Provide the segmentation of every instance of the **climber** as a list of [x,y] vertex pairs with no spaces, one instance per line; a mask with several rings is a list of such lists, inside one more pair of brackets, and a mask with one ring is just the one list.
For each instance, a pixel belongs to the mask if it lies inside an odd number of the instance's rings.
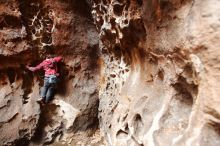
[[35,67],[26,66],[28,70],[32,71],[33,72],[38,71],[36,70],[44,69],[45,73],[44,80],[44,84],[42,88],[40,94],[40,98],[36,101],[45,103],[47,104],[52,97],[53,97],[56,85],[58,80],[59,74],[57,71],[57,63],[62,61],[62,57],[52,57],[54,56],[50,54],[48,55],[47,55],[46,59],[40,63],[40,64]]

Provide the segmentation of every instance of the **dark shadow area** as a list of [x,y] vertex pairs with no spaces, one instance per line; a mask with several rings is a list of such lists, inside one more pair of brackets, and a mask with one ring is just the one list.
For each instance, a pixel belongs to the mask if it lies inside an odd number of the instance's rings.
[[88,48],[89,61],[88,59],[89,63],[89,68],[88,69],[92,71],[95,71],[99,70],[100,67],[99,66],[98,61],[100,57],[99,54],[99,49],[98,44],[96,45]]
[[16,141],[15,142],[14,146],[27,146],[31,143],[30,142],[28,139],[24,138],[20,139]]
[[16,75],[16,71],[12,68],[8,68],[7,70],[7,74],[9,79],[10,84],[11,84],[15,82]]
[[56,93],[62,96],[63,94],[63,96],[66,95],[67,87],[67,83],[69,79],[69,70],[64,63],[65,62],[62,62],[57,64],[59,75],[60,73],[59,79],[57,85]]
[[89,107],[85,110],[83,111],[81,116],[77,117],[74,122],[74,126],[73,124],[71,128],[71,131],[68,132],[70,132],[85,131],[89,129],[97,129],[99,127],[98,110],[99,104],[99,100],[100,99],[96,98],[98,93],[96,92],[94,96],[90,98],[93,98],[89,100],[91,100],[90,103]]
[[74,14],[85,17],[86,18],[92,21],[93,21],[93,19],[91,13],[91,8],[89,4],[89,1],[87,0],[73,0],[71,1],[70,2],[71,7],[72,5],[72,9],[74,13]]
[[[45,143],[46,138],[46,134],[47,134],[44,130],[44,129],[50,122],[52,125],[53,121],[52,117],[58,107],[56,105],[52,104],[50,104],[43,106],[41,104],[41,112],[38,124],[37,123],[37,128],[34,135],[31,140],[32,141],[36,144],[41,144]],[[54,138],[57,136],[52,137]],[[47,144],[49,144],[48,142]]]
[[176,83],[172,85],[176,91],[180,94],[182,95],[178,97],[181,97],[181,99],[178,99],[182,102],[188,105],[193,105],[193,95],[191,94],[197,94],[198,92],[198,86],[192,84],[188,84],[185,78],[184,78],[180,76],[177,83]]
[[113,11],[115,15],[120,16],[121,16],[123,11],[124,5],[116,4],[115,4],[113,8]]
[[35,51],[32,52],[32,49],[28,49],[28,50],[22,52],[18,54],[8,56],[0,55],[0,60],[1,66],[0,64],[0,69],[13,67],[17,65],[18,66],[22,65],[20,64],[27,65],[30,61],[31,60],[35,60],[35,56],[36,57],[35,55],[34,57]]
[[192,0],[174,0],[176,1],[168,0],[150,0],[146,1],[143,1],[142,14],[142,16],[145,22],[147,23],[144,23],[150,25],[147,27],[151,28],[152,26],[155,27],[155,25],[158,29],[162,27],[162,26],[159,25],[163,23],[163,22],[167,22],[171,20],[173,20],[177,18],[177,16],[173,15],[173,13],[185,5],[189,3],[192,5],[194,4],[194,1]]
[[22,27],[21,22],[19,18],[11,15],[0,15],[0,29],[3,29],[4,27],[9,28],[21,28]]
[[122,31],[123,34],[125,34],[122,40],[123,40],[122,45],[126,47],[127,48],[132,48],[137,47],[138,43],[138,42],[143,41],[144,41],[144,38],[145,40],[147,34],[146,33],[146,32],[143,21],[141,20],[143,19],[139,19],[137,20],[131,21],[129,27],[124,28]]
[[24,92],[23,97],[23,104],[26,104],[27,103],[29,98],[28,95],[32,92],[33,82],[33,74],[29,71],[28,71],[24,65],[21,65],[21,70],[23,71],[21,75],[22,75],[23,82],[22,84],[22,88]]
[[143,4],[143,0],[137,0],[137,4],[141,7]]

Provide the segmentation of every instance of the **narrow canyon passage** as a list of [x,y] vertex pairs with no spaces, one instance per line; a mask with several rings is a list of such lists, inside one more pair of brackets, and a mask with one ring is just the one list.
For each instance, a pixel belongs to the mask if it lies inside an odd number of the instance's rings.
[[[47,145],[56,146],[60,145],[77,146],[215,146],[220,145],[220,103],[219,96],[220,80],[219,73],[220,61],[219,57],[220,53],[218,49],[220,45],[220,0],[214,0],[85,0],[9,0],[0,2],[0,134],[0,145],[30,146]],[[56,94],[53,100],[45,106],[36,102],[39,97],[40,90],[43,85],[44,72],[42,71],[32,73],[26,69],[26,65],[35,66],[41,62],[47,55],[51,53],[64,58],[63,62],[57,65],[61,75]]]

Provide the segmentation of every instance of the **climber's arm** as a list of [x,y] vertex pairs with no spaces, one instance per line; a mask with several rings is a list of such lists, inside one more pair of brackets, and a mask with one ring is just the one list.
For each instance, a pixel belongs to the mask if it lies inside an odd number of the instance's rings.
[[52,59],[56,62],[60,62],[64,59],[60,56],[59,56]]
[[33,72],[34,72],[41,69],[44,65],[44,62],[41,63],[35,67],[26,66],[28,70],[29,70]]

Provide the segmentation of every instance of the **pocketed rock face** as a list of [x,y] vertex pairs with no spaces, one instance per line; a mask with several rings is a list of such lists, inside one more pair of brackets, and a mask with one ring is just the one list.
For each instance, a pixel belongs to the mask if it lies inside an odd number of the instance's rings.
[[[0,116],[0,145],[42,145],[47,144],[56,145],[101,145],[104,141],[99,132],[98,127],[98,89],[99,60],[98,53],[98,34],[92,19],[90,12],[90,8],[86,1],[72,1],[48,0],[44,1],[38,0],[34,1],[30,0],[8,0],[0,2]],[[64,57],[64,62],[58,65],[61,75],[56,96],[54,100],[46,106],[42,106],[35,101],[39,98],[39,92],[40,88],[43,84],[42,80],[43,72],[31,73],[25,69],[25,65],[29,65],[34,66],[41,62],[46,55],[51,52]]]
[[21,14],[19,8],[19,3],[15,0],[11,0],[7,1],[1,1],[0,4],[0,42],[1,42],[0,46],[1,50],[0,51],[0,55],[10,55],[22,52],[23,51],[27,50],[28,46],[26,40],[26,36],[27,36],[25,28],[22,24],[21,21]]
[[[220,46],[220,0],[214,0],[87,0],[1,0],[0,5],[0,133],[0,145],[95,145],[105,145],[105,140],[109,146],[220,146],[220,101],[218,97],[220,89],[219,65],[220,63],[218,47]],[[42,73],[31,73],[25,69],[25,65],[36,65],[49,53],[64,56],[64,62],[58,66],[61,73],[61,78],[55,98],[51,103],[45,106],[40,106],[36,101],[39,95],[40,88],[43,84],[41,77]],[[100,53],[102,59],[98,58]],[[100,81],[100,88],[97,87]]]
[[[19,9],[19,2],[12,0],[8,1],[1,1],[0,4],[0,54],[0,116],[1,114],[0,123],[0,134],[1,132],[0,141],[0,145],[11,145],[15,142],[20,139],[25,139],[30,140],[33,135],[37,125],[39,117],[40,112],[39,105],[35,101],[37,97],[39,85],[36,81],[36,79],[31,76],[25,77],[22,70],[18,66],[19,64],[15,61],[12,65],[9,60],[13,58],[15,59],[18,54],[23,54],[23,52],[26,52],[29,47],[26,38],[27,34],[25,29],[21,22],[21,17]],[[20,61],[22,63],[25,59]]]
[[99,92],[99,115],[100,127],[109,145],[116,146],[134,145],[155,146],[214,146],[220,144],[219,134],[220,112],[219,107],[220,103],[217,95],[219,95],[219,57],[220,52],[218,51],[220,32],[219,28],[220,24],[220,2],[216,0],[211,1],[207,0],[150,0],[146,1],[138,0],[92,0],[93,8],[92,12],[95,23],[100,32],[100,48],[103,60],[101,78],[101,88]]

